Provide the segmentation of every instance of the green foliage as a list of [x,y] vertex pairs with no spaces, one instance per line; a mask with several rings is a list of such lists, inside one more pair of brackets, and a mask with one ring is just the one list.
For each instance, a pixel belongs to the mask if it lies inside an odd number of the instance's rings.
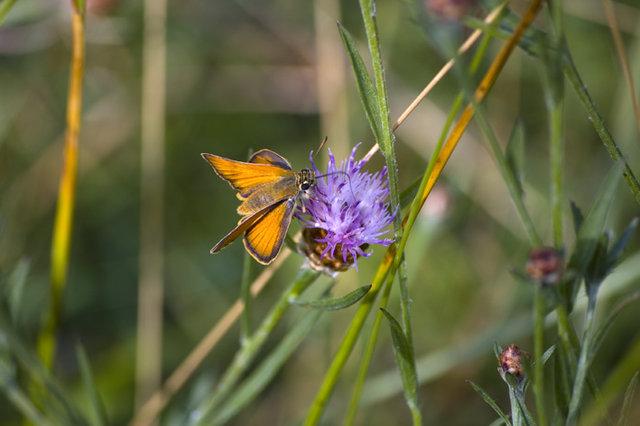
[[327,299],[327,298],[309,301],[303,301],[295,299],[289,301],[299,306],[307,307],[327,311],[333,311],[343,309],[353,305],[362,299],[368,292],[371,288],[371,285],[367,285],[358,288],[341,297],[331,298]]
[[[162,406],[157,412],[160,424],[287,424],[301,421],[354,424],[600,424],[604,418],[630,425],[637,410],[640,343],[637,332],[640,266],[637,125],[629,113],[631,93],[613,59],[609,30],[582,5],[564,9],[561,0],[549,1],[523,35],[485,101],[471,100],[478,81],[522,20],[523,12],[506,6],[493,24],[482,21],[501,1],[485,0],[461,20],[443,20],[428,9],[429,1],[343,3],[333,10],[304,3],[270,5],[237,3],[168,4],[165,41],[167,82],[163,211],[140,218],[140,156],[140,59],[159,46],[146,46],[143,5],[109,1],[32,2],[5,0],[0,5],[0,417],[5,424],[127,425],[136,414],[134,356],[137,333],[140,224],[160,219],[164,232],[162,323]],[[255,265],[239,241],[212,257],[208,248],[237,222],[235,198],[198,158],[204,151],[242,160],[251,149],[270,148],[290,159],[294,169],[307,167],[308,153],[326,133],[333,153],[349,151],[356,142],[379,143],[397,207],[393,248],[369,247],[370,257],[358,259],[359,272],[349,271],[328,283],[306,267],[293,239],[286,240],[293,253],[277,270]],[[55,362],[50,373],[36,355],[35,343],[48,302],[49,255],[64,132],[71,46],[70,16],[74,9],[87,16],[85,94],[68,283],[61,306]],[[467,101],[476,108],[474,117],[421,211],[415,201],[423,191],[457,117]],[[525,274],[526,252],[545,244],[568,256],[558,283],[542,286]],[[507,374],[500,381],[490,347],[516,341],[526,353],[523,380]],[[451,57],[456,64],[394,134],[390,123]],[[243,305],[211,352],[204,353],[189,374],[174,376],[233,307]],[[638,34],[619,19],[637,86]],[[471,28],[486,33],[468,52],[456,52]],[[617,2],[618,16],[638,14],[637,5]],[[256,296],[252,281],[267,276],[273,282]],[[374,172],[381,168],[382,159],[375,155],[365,167]],[[411,410],[389,401],[403,394]],[[378,333],[381,322],[387,322],[391,333]],[[332,134],[342,125],[344,140]],[[401,226],[410,205],[413,216]],[[345,296],[327,297],[329,288]],[[313,160],[323,170],[324,158]]]

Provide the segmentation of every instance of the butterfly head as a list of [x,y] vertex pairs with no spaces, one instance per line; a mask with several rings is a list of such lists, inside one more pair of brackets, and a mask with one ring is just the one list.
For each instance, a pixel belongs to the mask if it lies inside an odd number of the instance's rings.
[[316,183],[316,179],[315,172],[310,169],[302,169],[297,176],[297,186],[300,192],[307,193],[310,189],[314,187]]

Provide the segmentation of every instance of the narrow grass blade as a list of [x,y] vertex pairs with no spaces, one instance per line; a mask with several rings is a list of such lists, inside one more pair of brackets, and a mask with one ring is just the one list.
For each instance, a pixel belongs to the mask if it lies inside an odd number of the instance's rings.
[[[608,212],[616,193],[615,189],[619,182],[622,171],[622,167],[617,165],[609,173],[603,183],[589,212],[582,223],[578,232],[576,240],[576,247],[569,261],[569,267],[575,270],[579,276],[583,276],[586,272],[589,265],[597,248],[598,242],[603,231]],[[568,302],[572,304],[578,289],[580,279],[574,280],[567,296],[570,298]]]
[[342,25],[338,24],[338,29],[348,54],[356,80],[358,90],[365,114],[375,138],[377,142],[380,142],[382,137],[382,130],[380,127],[380,113],[377,98],[377,92],[362,58],[358,51],[354,41],[350,34]]
[[500,417],[504,422],[507,425],[511,426],[511,422],[509,418],[500,408],[494,399],[489,396],[481,387],[472,381],[468,380],[468,382],[473,388],[483,399]]
[[573,202],[570,203],[570,204],[573,221],[575,234],[578,234],[584,220],[584,215],[581,209]]
[[508,168],[509,168],[517,183],[521,195],[523,192],[522,183],[524,179],[525,149],[525,136],[524,127],[521,121],[519,119],[515,124],[506,148],[505,154]]
[[638,380],[640,373],[637,371],[630,380],[626,390],[623,405],[621,410],[620,417],[617,424],[619,426],[627,426],[628,415],[634,399],[636,389],[638,384]]
[[30,267],[30,262],[23,258],[16,266],[11,273],[7,281],[4,298],[6,298],[10,317],[13,324],[17,324],[19,319],[25,286]]
[[363,298],[371,288],[371,285],[369,285],[360,287],[344,296],[336,298],[315,300],[311,301],[301,301],[296,299],[290,300],[290,303],[300,306],[313,308],[327,311],[331,311],[343,309],[353,305]]
[[605,416],[608,410],[620,393],[626,384],[628,387],[629,378],[636,374],[640,366],[640,335],[638,335],[621,360],[615,367],[607,379],[601,390],[600,397],[586,408],[586,412],[582,418],[580,423],[582,426],[600,424],[600,420]]
[[[28,378],[34,386],[34,390],[37,394],[43,415],[54,424],[75,425],[86,425],[88,422],[58,383],[51,375],[43,363],[15,332],[8,319],[4,313],[0,313],[0,339],[10,351],[12,356],[24,370]],[[29,399],[34,399],[32,394]]]
[[609,267],[613,267],[618,261],[620,256],[624,250],[627,246],[637,227],[639,221],[638,217],[634,217],[613,246],[609,252],[607,262]]
[[5,0],[1,2],[0,3],[0,24],[2,23],[16,2],[18,0]]
[[418,381],[415,366],[415,360],[413,354],[406,337],[399,322],[387,311],[381,308],[380,309],[388,321],[390,328],[393,345],[394,354],[397,366],[399,370],[403,385],[405,398],[409,407],[412,411],[419,410],[417,394],[417,385]]
[[92,425],[101,426],[109,424],[104,406],[98,393],[93,376],[89,360],[83,347],[79,344],[76,344],[76,354],[79,365],[79,370],[87,396],[89,400],[89,406],[93,420]]
[[544,352],[541,358],[541,363],[542,361],[543,365],[547,363],[547,362],[551,357],[555,351],[556,349],[556,345],[552,345],[551,347]]
[[211,424],[221,424],[225,423],[247,406],[268,385],[304,339],[308,335],[312,328],[323,312],[320,310],[313,310],[306,313],[303,318],[297,321],[295,325],[273,351],[256,369],[238,388],[231,396],[224,405],[217,410],[217,415]]
[[600,327],[596,332],[593,339],[592,356],[597,352],[601,345],[608,330],[620,313],[628,306],[632,303],[640,299],[640,291],[638,291],[628,296],[616,306],[602,323]]

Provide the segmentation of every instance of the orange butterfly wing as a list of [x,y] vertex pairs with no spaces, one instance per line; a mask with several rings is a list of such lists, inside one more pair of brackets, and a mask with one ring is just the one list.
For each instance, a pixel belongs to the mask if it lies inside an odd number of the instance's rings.
[[291,166],[287,160],[283,157],[273,151],[267,149],[263,149],[254,153],[250,158],[249,163],[257,163],[268,164],[272,165],[286,169],[291,170]]
[[263,264],[268,264],[276,257],[280,250],[293,215],[295,204],[295,199],[290,198],[286,198],[266,207],[259,211],[241,220],[237,226],[211,249],[211,254],[216,253],[228,245],[245,232],[243,240],[246,249],[257,261]]
[[[228,159],[211,154],[202,153],[202,156],[213,168],[218,175],[225,180],[238,192],[241,199],[245,199],[253,192],[264,185],[275,183],[285,177],[295,177],[295,173],[289,168],[281,167],[281,164],[275,163],[267,163],[263,156],[259,156],[257,162],[248,163]],[[286,160],[274,153],[273,154],[286,162]],[[255,154],[254,157],[258,154],[266,150],[262,150]]]
[[243,240],[246,250],[259,262],[263,264],[268,264],[272,262],[281,250],[287,231],[292,219],[295,205],[295,198],[288,198],[280,201],[276,204],[272,205],[264,215],[246,230]]

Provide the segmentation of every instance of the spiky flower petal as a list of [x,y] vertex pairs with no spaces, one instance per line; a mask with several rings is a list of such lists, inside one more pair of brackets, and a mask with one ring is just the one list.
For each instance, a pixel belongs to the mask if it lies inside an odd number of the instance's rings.
[[[394,215],[390,211],[388,199],[389,191],[386,167],[381,172],[371,173],[361,170],[365,163],[355,160],[355,153],[359,143],[352,151],[350,157],[337,167],[333,154],[329,151],[330,158],[326,173],[322,175],[311,158],[311,163],[318,177],[312,196],[303,201],[302,207],[298,207],[296,215],[306,228],[321,230],[306,234],[314,236],[310,240],[320,244],[321,252],[318,257],[319,247],[314,247],[310,250],[304,250],[308,255],[311,251],[316,253],[316,258],[330,258],[348,267],[355,261],[357,266],[357,257],[368,257],[372,253],[365,251],[369,245],[375,244],[390,245],[394,240],[382,238],[387,232],[385,228],[392,222]],[[344,270],[344,267],[338,267],[334,270]]]

